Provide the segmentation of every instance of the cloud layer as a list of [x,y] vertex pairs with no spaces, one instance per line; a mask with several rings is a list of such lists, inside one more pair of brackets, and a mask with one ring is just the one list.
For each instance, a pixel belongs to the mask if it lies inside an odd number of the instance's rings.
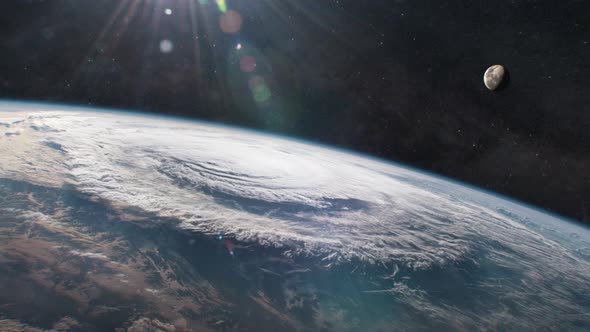
[[[546,219],[553,219],[519,206],[519,214],[507,215],[501,211],[516,209],[514,204],[470,189],[397,166],[325,148],[234,129],[158,118],[138,117],[120,114],[61,112],[28,113],[25,122],[19,122],[18,130],[28,132],[29,140],[38,140],[38,146],[61,160],[50,161],[34,158],[29,154],[21,155],[23,173],[32,165],[35,169],[56,168],[54,164],[64,163],[63,178],[83,192],[117,204],[123,204],[180,219],[183,227],[212,234],[223,234],[243,240],[278,246],[289,245],[296,252],[327,257],[331,260],[339,261],[357,258],[371,262],[399,262],[417,268],[459,260],[469,253],[478,238],[495,239],[518,249],[519,244],[536,245],[539,235],[518,222],[533,215]],[[556,219],[551,221],[555,226],[566,223]]]
[[[558,315],[567,313],[573,322],[590,319],[578,294],[590,292],[587,277],[590,273],[590,231],[572,223],[513,202],[396,165],[322,147],[241,130],[198,123],[116,113],[60,111],[12,113],[7,131],[22,133],[0,141],[0,149],[12,156],[0,162],[0,177],[24,179],[29,182],[59,186],[66,184],[87,195],[116,205],[129,206],[179,220],[180,228],[213,236],[224,235],[241,241],[282,248],[286,257],[312,257],[327,268],[351,262],[361,262],[384,269],[391,284],[389,288],[367,289],[367,294],[388,294],[434,319],[456,317],[461,321],[476,324],[482,312],[488,313],[487,323],[501,322],[510,305],[528,303],[527,319],[550,323]],[[420,282],[420,273],[443,271],[440,280],[451,282],[464,266],[474,267],[472,286],[480,294],[505,294],[503,302],[491,309],[487,302],[480,311],[465,311],[444,303],[444,296],[452,297],[452,292],[432,298],[435,286]],[[76,255],[96,259],[106,259],[100,252],[71,252]],[[413,271],[416,284],[400,279],[400,270]],[[533,299],[540,295],[543,301]]]

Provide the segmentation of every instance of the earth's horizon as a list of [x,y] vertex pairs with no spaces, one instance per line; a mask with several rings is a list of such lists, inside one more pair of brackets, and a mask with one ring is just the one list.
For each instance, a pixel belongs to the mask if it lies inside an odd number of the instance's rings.
[[113,110],[43,104],[0,102],[0,285],[0,329],[79,331],[127,330],[131,331],[250,330],[338,331],[473,330],[553,330],[582,331],[590,328],[590,229],[584,225],[507,198],[413,168],[322,145],[215,124]]

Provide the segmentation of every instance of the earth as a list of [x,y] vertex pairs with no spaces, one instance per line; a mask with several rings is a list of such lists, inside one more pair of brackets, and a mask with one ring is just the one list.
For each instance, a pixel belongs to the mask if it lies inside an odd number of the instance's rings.
[[103,110],[52,105],[2,102],[0,110],[0,331],[406,331],[410,330],[465,331],[482,330],[541,331],[545,330],[590,331],[590,231],[586,226],[503,197],[401,165],[306,142],[201,122]]

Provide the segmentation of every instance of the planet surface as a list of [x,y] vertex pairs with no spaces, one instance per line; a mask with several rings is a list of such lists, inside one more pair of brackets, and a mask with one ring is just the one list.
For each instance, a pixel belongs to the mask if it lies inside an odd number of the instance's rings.
[[128,113],[52,105],[3,102],[0,109],[0,330],[61,331],[398,331],[420,330],[459,331],[487,330],[535,331],[546,330],[585,331],[590,329],[590,231],[585,226],[505,198],[408,167],[316,144],[201,122]]
[[492,91],[497,90],[502,84],[504,80],[505,74],[505,70],[504,66],[500,65],[493,65],[488,68],[484,74],[484,83],[487,88]]

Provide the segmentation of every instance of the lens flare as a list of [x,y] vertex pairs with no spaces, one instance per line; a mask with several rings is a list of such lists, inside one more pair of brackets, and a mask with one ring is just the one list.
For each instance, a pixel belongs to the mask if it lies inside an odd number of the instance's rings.
[[256,60],[253,56],[249,55],[244,55],[240,60],[240,67],[241,71],[246,73],[250,73],[255,71],[257,65]]
[[272,94],[270,89],[263,78],[259,76],[255,76],[250,79],[248,83],[249,87],[252,92],[253,97],[256,103],[260,105],[265,104],[271,100]]
[[160,42],[160,51],[163,53],[170,53],[173,51],[174,47],[173,43],[169,40],[165,39]]
[[220,26],[221,30],[225,33],[230,34],[236,33],[240,31],[242,26],[242,19],[241,15],[237,12],[233,10],[227,10],[220,18]]
[[216,0],[216,4],[217,4],[219,10],[223,13],[227,12],[228,6],[227,8],[227,4],[225,0]]

